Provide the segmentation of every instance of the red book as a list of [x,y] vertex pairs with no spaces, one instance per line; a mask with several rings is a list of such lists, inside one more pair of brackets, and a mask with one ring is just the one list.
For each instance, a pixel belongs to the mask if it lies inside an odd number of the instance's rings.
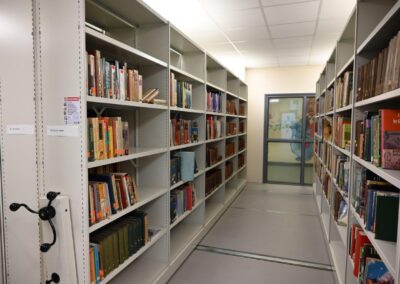
[[360,261],[361,248],[366,244],[370,244],[371,243],[368,238],[364,231],[359,231],[358,235],[357,236],[355,247],[354,264],[353,275],[358,278]]
[[392,109],[380,109],[381,125],[381,164],[382,168],[391,169],[400,169],[400,110]]
[[192,201],[193,203],[192,194],[192,184],[191,186],[190,182],[186,188],[186,198],[187,196],[186,203],[186,210],[192,210]]

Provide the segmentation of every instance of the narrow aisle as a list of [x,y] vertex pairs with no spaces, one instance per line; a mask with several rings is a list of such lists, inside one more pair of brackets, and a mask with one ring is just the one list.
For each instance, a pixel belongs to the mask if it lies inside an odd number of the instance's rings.
[[285,185],[261,185],[249,184],[192,253],[170,280],[169,284],[188,284],[247,283],[286,284],[290,283],[305,284],[334,284],[335,280],[326,243],[311,188]]

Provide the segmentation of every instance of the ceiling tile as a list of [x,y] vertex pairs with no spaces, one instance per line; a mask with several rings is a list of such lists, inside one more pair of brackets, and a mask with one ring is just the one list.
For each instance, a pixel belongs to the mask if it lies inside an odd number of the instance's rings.
[[311,47],[307,47],[309,48],[297,48],[279,49],[278,48],[277,53],[279,57],[293,57],[298,56],[300,57],[305,56],[309,56],[309,55],[311,51]]
[[280,66],[284,66],[303,65],[307,65],[309,60],[309,56],[307,55],[308,56],[304,56],[286,57],[279,57],[278,61]]
[[234,42],[234,44],[240,51],[255,52],[268,50],[272,50],[274,47],[272,41],[268,40],[258,40],[256,41]]
[[[262,0],[262,5],[265,6],[278,6],[287,4],[291,4],[303,2],[307,2],[307,0]],[[318,0],[309,0],[309,2],[316,1],[320,1]]]
[[266,39],[269,37],[268,32],[266,26],[259,26],[261,27],[248,28],[244,28],[231,30],[227,30],[225,31],[226,35],[230,38],[231,41],[250,41],[255,40]]
[[198,0],[205,5],[206,9],[210,11],[213,10],[218,10],[222,11],[231,10],[238,10],[254,8],[259,7],[259,1],[257,0],[244,0],[246,1],[240,0]]
[[278,6],[268,7],[264,8],[268,24],[271,25],[277,24],[292,23],[311,21],[316,21],[318,12],[319,1],[314,1],[310,2],[306,2],[294,4]]
[[273,41],[275,46],[277,49],[292,48],[299,48],[310,47],[312,44],[312,37],[294,37],[292,38],[278,39],[274,39]]
[[258,9],[252,9],[237,11],[229,11],[229,14],[225,11],[221,12],[222,11],[210,11],[211,15],[219,27],[225,30],[230,29],[236,29],[252,27],[257,27],[265,25],[264,19],[263,18],[261,9],[257,8]]
[[305,22],[303,23],[289,24],[275,25],[271,25],[270,28],[272,38],[285,38],[290,37],[309,36],[313,34],[315,29],[316,23],[317,22]]
[[351,12],[355,6],[356,0],[323,0],[321,6],[322,4],[319,18],[322,19],[332,19],[343,18],[348,19],[350,16]]

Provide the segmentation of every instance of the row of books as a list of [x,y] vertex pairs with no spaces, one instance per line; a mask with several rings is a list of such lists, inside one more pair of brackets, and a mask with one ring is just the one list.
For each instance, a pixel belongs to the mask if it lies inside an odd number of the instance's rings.
[[184,81],[179,81],[175,78],[175,74],[171,72],[170,75],[170,106],[176,106],[182,108],[186,108],[191,109],[192,107],[192,84]]
[[361,120],[356,120],[356,141],[355,154],[361,158],[383,168],[390,169],[400,169],[400,110],[392,109],[381,109],[377,112],[365,112]]
[[218,168],[217,169],[213,169],[207,172],[206,175],[205,195],[206,197],[214,191],[218,186],[222,184],[222,170]]
[[227,114],[236,115],[237,113],[236,109],[236,105],[235,101],[227,99],[226,102],[226,112]]
[[239,121],[239,133],[245,133],[245,122],[243,121]]
[[334,219],[339,226],[342,226],[347,227],[348,221],[347,223],[348,217],[347,219],[348,209],[348,205],[347,203],[342,196],[337,190],[334,197],[335,198],[334,203],[334,211],[333,213]]
[[338,109],[346,106],[350,104],[352,96],[353,90],[353,73],[352,71],[348,71],[344,73],[343,78],[341,77],[337,78],[335,84],[335,109]]
[[236,135],[237,133],[237,123],[235,122],[227,122],[227,126],[226,128],[227,132],[226,135],[228,136],[232,135]]
[[120,211],[138,202],[140,198],[138,189],[134,177],[132,177],[126,173],[111,173],[109,174],[89,174],[89,187],[88,185],[89,193],[89,224],[92,225],[99,222]]
[[130,146],[129,143],[129,125],[127,121],[122,121],[121,117],[90,117],[88,120],[88,160],[91,161],[107,159],[119,156],[128,155]]
[[183,215],[187,211],[191,211],[194,206],[196,202],[196,192],[194,188],[192,183],[190,182],[178,188],[171,191],[170,196],[170,223],[172,224],[179,216]]
[[246,104],[244,103],[240,103],[239,106],[239,115],[244,116],[246,115]]
[[128,69],[127,62],[121,63],[117,60],[106,61],[106,58],[101,56],[101,52],[99,50],[95,50],[87,53],[87,94],[90,96],[95,96],[126,101],[140,101],[142,98],[142,85],[143,87],[142,77],[136,69]]
[[235,154],[235,143],[231,141],[227,141],[226,143],[225,152],[225,157],[229,157]]
[[400,80],[399,76],[400,64],[400,58],[398,55],[400,52],[400,31],[395,37],[390,40],[389,46],[385,48],[375,57],[366,64],[358,68],[358,79],[356,99],[358,101],[364,100],[398,88],[400,87]]
[[244,154],[239,154],[238,157],[238,169],[242,168],[245,164],[245,158]]
[[324,118],[322,121],[322,131],[323,139],[325,140],[332,141],[332,127],[333,121],[331,117],[324,117]]
[[335,145],[341,148],[345,149],[350,150],[351,140],[351,118],[347,117],[339,116],[335,116],[334,119],[335,135],[334,139]]
[[349,249],[349,254],[353,260],[354,265],[353,270],[353,275],[358,279],[358,283],[363,284],[377,283],[386,284],[394,284],[394,279],[381,259],[379,255],[373,246],[365,233],[359,225],[353,223],[351,230],[350,242]]
[[210,112],[216,112],[221,113],[222,111],[222,98],[221,93],[208,91],[210,92],[207,92],[207,111]]
[[195,156],[195,152],[189,151],[178,151],[173,153],[170,162],[170,185],[173,185],[181,181],[193,181],[194,177],[194,174],[198,171]]
[[245,139],[241,138],[239,138],[238,141],[238,150],[241,151],[245,149]]
[[328,112],[332,111],[334,106],[334,89],[333,87],[331,88],[326,90],[325,97],[325,113]]
[[320,156],[324,164],[328,169],[331,173],[332,168],[332,164],[331,163],[332,159],[332,155],[333,149],[331,145],[326,143],[324,143],[321,145],[320,152],[321,150]]
[[179,114],[170,120],[170,146],[174,146],[198,142],[199,136],[199,130],[197,121],[182,119]]
[[224,132],[224,123],[222,118],[216,118],[218,117],[208,115],[206,121],[206,139],[216,139],[222,137]]
[[332,185],[332,181],[326,170],[323,170],[322,173],[322,185],[325,196],[329,204],[331,204],[333,190]]
[[233,162],[231,161],[227,161],[225,164],[225,179],[227,179],[232,176],[233,172]]
[[333,158],[333,163],[332,172],[331,172],[333,176],[336,180],[336,183],[340,190],[345,194],[347,194],[349,190],[349,178],[350,162],[348,157],[344,155],[338,154],[340,155],[334,155]]
[[355,182],[353,194],[353,205],[355,210],[364,221],[366,230],[376,233],[374,238],[389,241],[397,241],[397,235],[398,214],[399,200],[399,190],[386,181],[360,166],[355,167]]
[[115,269],[138,251],[143,246],[150,241],[151,233],[149,230],[147,213],[140,211],[136,211],[104,229],[90,235],[90,283],[98,283],[102,280]]
[[222,160],[223,156],[218,153],[218,147],[210,145],[207,145],[206,152],[206,163],[207,167],[209,167],[217,163]]

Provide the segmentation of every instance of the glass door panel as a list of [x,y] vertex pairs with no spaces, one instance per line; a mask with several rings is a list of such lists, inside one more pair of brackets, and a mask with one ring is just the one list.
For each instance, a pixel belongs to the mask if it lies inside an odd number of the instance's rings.
[[294,95],[276,96],[266,96],[265,105],[265,129],[264,133],[265,137],[264,150],[264,182],[299,184],[312,184],[313,155],[314,119],[314,108],[315,100],[314,96],[308,95]]

